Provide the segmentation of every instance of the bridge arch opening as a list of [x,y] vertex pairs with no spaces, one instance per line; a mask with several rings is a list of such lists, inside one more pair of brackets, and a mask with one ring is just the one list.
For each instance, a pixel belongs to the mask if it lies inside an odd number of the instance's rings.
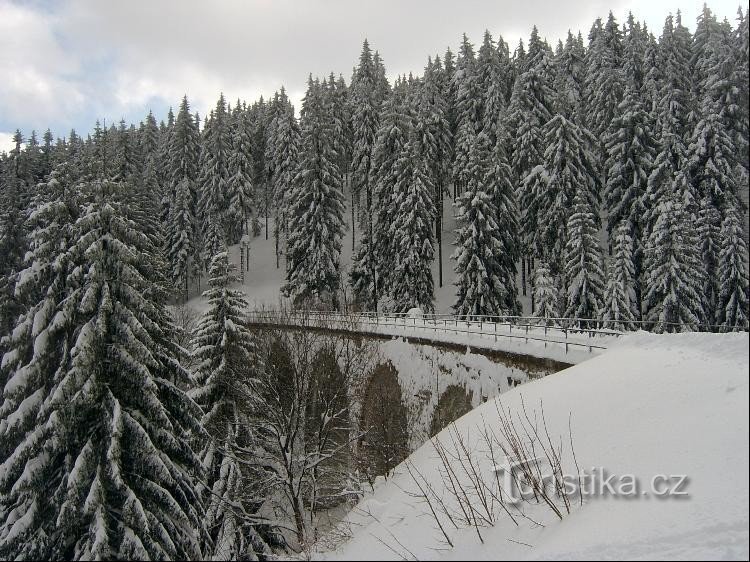
[[406,458],[409,452],[408,439],[407,409],[403,399],[403,393],[396,368],[388,362],[377,365],[367,381],[362,398],[360,428],[365,434],[358,442],[358,465],[371,483],[376,476],[386,474]]
[[430,437],[435,435],[448,425],[471,410],[472,406],[471,394],[462,386],[453,384],[448,386],[439,398],[433,414],[430,426]]

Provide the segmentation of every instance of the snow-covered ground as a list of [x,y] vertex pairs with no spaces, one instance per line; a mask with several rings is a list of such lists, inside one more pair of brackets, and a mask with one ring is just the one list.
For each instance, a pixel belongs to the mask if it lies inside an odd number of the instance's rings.
[[[285,283],[285,265],[282,248],[278,269],[276,265],[275,242],[273,238],[273,219],[269,219],[269,239],[265,240],[265,227],[260,236],[251,239],[250,262],[250,270],[246,272],[244,281],[239,285],[247,296],[250,310],[263,307],[277,308],[281,300],[280,287]],[[444,210],[442,255],[443,259],[443,287],[439,287],[438,278],[438,259],[434,260],[432,267],[435,290],[435,307],[437,313],[450,313],[455,300],[454,274],[453,269],[455,262],[449,258],[454,250],[455,223],[454,212],[450,199],[446,199]],[[351,224],[342,241],[341,267],[342,271],[342,280],[347,281],[353,252],[351,226]],[[196,295],[196,289],[192,287],[190,305],[199,311],[204,307],[203,299]],[[239,246],[235,245],[230,248],[230,258],[238,267],[240,263]],[[530,313],[530,298],[518,294],[526,314]],[[356,239],[358,244],[360,234],[357,230]],[[344,214],[349,221],[349,209]]]
[[[454,547],[448,546],[424,502],[412,495],[417,490],[404,462],[348,515],[335,537],[350,536],[349,540],[317,556],[328,559],[588,559],[747,559],[749,554],[748,513],[748,334],[702,334],[656,335],[639,333],[615,342],[609,350],[564,371],[517,387],[475,409],[457,421],[454,428],[474,447],[480,472],[491,478],[492,463],[483,454],[479,430],[485,422],[491,427],[498,424],[497,403],[514,413],[520,411],[522,400],[531,411],[542,402],[550,435],[567,440],[570,415],[576,460],[583,471],[598,467],[619,477],[634,475],[640,487],[635,497],[589,497],[561,521],[543,506],[528,505],[517,527],[507,516],[499,517],[493,526],[481,529],[483,544],[473,528],[456,528],[443,518],[443,523]],[[407,460],[447,503],[451,501],[433,443],[427,442]],[[686,476],[686,497],[657,498],[652,487],[654,476]],[[450,427],[436,437],[452,448]],[[565,463],[571,468],[569,454]]]

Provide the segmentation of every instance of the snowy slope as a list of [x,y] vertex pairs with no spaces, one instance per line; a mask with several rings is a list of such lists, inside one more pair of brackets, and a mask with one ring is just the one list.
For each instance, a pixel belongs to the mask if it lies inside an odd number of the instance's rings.
[[[250,267],[241,286],[248,298],[250,309],[262,307],[277,307],[281,299],[280,288],[285,282],[285,266],[283,254],[279,260],[279,268],[276,267],[275,243],[273,237],[273,219],[269,219],[269,240],[265,239],[264,232],[251,240]],[[444,205],[443,239],[442,251],[443,259],[443,287],[438,287],[438,260],[434,260],[432,267],[435,290],[435,307],[437,313],[450,313],[455,300],[455,273],[453,272],[454,262],[450,257],[456,247],[453,245],[455,228],[454,210],[449,198]],[[341,257],[342,279],[347,281],[352,255],[352,243],[351,224],[342,241],[342,253]],[[189,304],[200,311],[204,307],[203,298],[194,295]],[[240,262],[238,245],[230,248],[230,259],[239,266]],[[530,313],[530,297],[519,296],[525,312]],[[344,216],[349,220],[348,208]],[[360,232],[356,232],[357,245]],[[195,295],[196,290],[192,287],[191,294]]]
[[[504,407],[518,412],[522,397],[528,408],[542,400],[551,435],[568,437],[568,417],[571,413],[576,455],[581,468],[602,467],[613,475],[635,474],[646,494],[634,498],[590,497],[560,522],[546,508],[529,508],[528,514],[544,528],[522,519],[518,528],[505,516],[489,528],[482,529],[483,545],[473,529],[446,527],[454,545],[451,549],[444,541],[425,504],[409,495],[417,489],[402,463],[394,477],[381,484],[350,513],[339,532],[352,537],[332,551],[318,554],[327,559],[579,559],[748,558],[748,334],[688,334],[659,336],[642,333],[624,339],[604,353],[564,371],[513,389],[498,399]],[[456,428],[479,448],[478,427],[481,422],[498,423],[495,401],[491,400],[457,421]],[[433,444],[427,442],[408,459],[438,491],[445,490]],[[649,491],[654,475],[688,475],[687,498],[658,499]],[[449,430],[444,430],[437,438],[450,443]],[[481,470],[490,472],[489,460],[481,458]]]

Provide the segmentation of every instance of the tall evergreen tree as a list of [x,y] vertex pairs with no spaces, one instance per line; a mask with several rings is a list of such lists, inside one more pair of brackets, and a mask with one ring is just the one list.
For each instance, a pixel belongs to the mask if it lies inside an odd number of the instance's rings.
[[560,318],[560,297],[558,283],[545,260],[541,259],[537,263],[534,272],[534,282],[533,284],[534,300],[533,316],[548,319],[555,319]]
[[704,275],[700,257],[700,249],[697,238],[691,226],[692,218],[685,210],[683,201],[674,193],[666,196],[657,206],[655,223],[647,242],[645,258],[646,293],[645,302],[647,308],[646,319],[652,323],[651,329],[658,332],[673,332],[697,330],[704,313],[701,292]]
[[281,290],[297,303],[318,300],[334,308],[338,306],[338,291],[340,287],[340,264],[341,242],[345,226],[343,214],[344,208],[340,171],[336,163],[336,155],[330,136],[331,123],[324,111],[320,81],[310,79],[302,110],[301,139],[298,173],[295,178],[289,220],[290,230],[287,245],[287,283]]
[[[483,42],[478,52],[476,63],[476,78],[478,85],[478,90],[481,96],[481,121],[480,129],[486,133],[493,147],[497,139],[497,131],[501,113],[507,104],[505,96],[503,79],[505,71],[500,51],[496,45],[489,31],[485,31]],[[498,43],[503,43],[502,37]]]
[[475,138],[469,159],[470,174],[466,189],[457,202],[456,251],[453,256],[456,261],[455,270],[457,274],[457,299],[453,307],[457,315],[468,317],[486,315],[514,314],[518,312],[517,306],[508,307],[508,303],[517,303],[515,281],[515,271],[508,271],[508,262],[513,263],[513,256],[505,255],[508,250],[503,243],[503,238],[497,221],[498,215],[494,185],[496,181],[493,148],[488,136],[483,130]]
[[[617,108],[622,98],[624,87],[624,79],[622,69],[622,35],[611,11],[606,24],[602,29],[601,21],[597,20],[591,31],[589,48],[586,57],[587,68],[586,77],[585,96],[587,111],[587,126],[596,138],[602,139],[609,125],[617,113]],[[603,148],[601,144],[596,148],[603,153]]]
[[450,178],[450,164],[452,148],[452,141],[449,117],[449,104],[445,72],[442,68],[440,58],[436,57],[434,62],[428,61],[419,93],[419,97],[414,125],[417,132],[424,156],[428,161],[435,190],[436,220],[435,225],[438,259],[438,277],[439,287],[443,285],[442,255],[443,200]]
[[[595,228],[599,224],[598,209],[599,197],[598,178],[593,157],[587,149],[583,134],[578,126],[561,115],[557,115],[545,125],[545,139],[546,147],[543,167],[535,175],[541,177],[527,193],[532,200],[527,208],[527,217],[535,215],[538,221],[534,246],[538,255],[545,255],[554,273],[560,273],[564,264],[568,233],[567,226],[576,195],[580,195],[593,215]],[[526,230],[530,230],[532,225],[527,222]]]
[[188,293],[190,275],[199,274],[202,265],[200,235],[200,225],[197,219],[197,182],[200,145],[198,126],[191,113],[189,103],[186,96],[182,100],[178,114],[169,136],[168,157],[168,167],[165,174],[167,187],[164,191],[168,199],[167,209],[169,210],[166,227],[166,250],[172,281],[176,284],[185,287],[185,297]]
[[720,232],[722,224],[722,218],[720,212],[714,205],[710,197],[706,196],[701,199],[696,223],[701,259],[705,273],[701,294],[703,299],[704,323],[711,325],[716,323],[719,289],[718,261],[721,243],[720,238]]
[[397,178],[396,165],[408,140],[411,128],[405,105],[405,94],[402,87],[397,84],[383,105],[383,109],[372,155],[374,190],[376,204],[372,238],[367,231],[363,233],[359,249],[353,257],[350,278],[354,300],[361,306],[368,310],[375,310],[380,295],[388,292],[387,288],[396,260],[391,230],[397,209],[393,208],[393,200]]
[[27,184],[23,178],[23,165],[21,147],[22,138],[19,131],[14,137],[15,145],[0,171],[0,254],[3,258],[0,262],[0,334],[10,334],[17,315],[22,311],[21,304],[15,294],[15,286],[20,272],[23,268],[23,261],[27,246],[27,231],[25,220],[29,200]]
[[228,206],[226,224],[229,243],[237,243],[243,233],[249,233],[249,217],[253,203],[254,190],[252,185],[253,167],[249,117],[246,111],[242,111],[237,115],[234,125],[231,150],[227,164],[229,177],[227,185]]
[[477,63],[473,46],[464,34],[457,59],[456,70],[453,76],[453,86],[456,92],[456,130],[454,148],[453,179],[454,185],[454,197],[462,192],[469,178],[469,154],[474,137],[482,128],[484,115],[482,101],[481,83],[477,70]]
[[277,267],[279,266],[278,257],[281,253],[280,242],[282,235],[286,236],[288,232],[289,210],[291,206],[292,187],[296,170],[300,141],[300,134],[299,125],[294,115],[293,107],[289,105],[278,117],[274,141],[274,150],[275,168],[273,192],[276,203],[276,214],[274,231],[277,259]]
[[77,559],[104,558],[193,558],[201,556],[197,538],[202,534],[202,504],[195,488],[200,466],[190,446],[190,435],[201,435],[198,406],[181,391],[190,379],[179,363],[179,352],[150,259],[150,241],[119,209],[118,184],[98,181],[76,187],[78,193],[90,193],[65,247],[52,262],[51,275],[60,281],[52,298],[49,290],[40,290],[37,310],[18,330],[18,346],[9,365],[10,375],[2,408],[3,428],[27,428],[17,439],[4,432],[5,445],[11,452],[2,466],[3,500],[13,514],[4,521],[1,547],[6,556]]
[[259,368],[254,339],[246,323],[245,312],[247,304],[242,292],[229,288],[235,278],[226,251],[213,257],[209,271],[209,288],[204,294],[208,301],[208,306],[195,329],[193,336],[193,356],[196,361],[196,386],[191,393],[192,398],[203,407],[204,413],[202,423],[212,438],[204,445],[201,455],[206,475],[206,488],[202,491],[206,509],[206,526],[210,540],[203,554],[216,559],[236,560],[253,555],[253,544],[259,538],[242,515],[253,508],[247,500],[245,476],[237,458],[239,449],[251,446],[248,430],[250,416],[254,407],[254,381]]
[[614,246],[612,259],[610,263],[604,300],[603,313],[604,327],[616,330],[632,330],[637,328],[635,322],[640,316],[640,305],[636,292],[636,270],[634,260],[633,240],[630,233],[631,229],[627,222],[623,221],[618,225],[614,239]]
[[198,216],[201,224],[202,236],[202,260],[205,267],[226,242],[226,224],[228,208],[227,187],[229,176],[228,160],[230,150],[229,121],[225,99],[222,93],[203,134],[203,144],[201,152],[198,184],[199,184]]
[[[377,68],[373,61],[369,43],[365,39],[362,49],[358,66],[352,79],[350,94],[352,129],[352,170],[351,187],[353,200],[360,204],[361,222],[369,237],[372,238],[371,226],[372,198],[372,152],[378,126],[378,114],[379,108],[376,94],[378,81]],[[363,194],[365,198],[364,203],[359,200]]]
[[532,248],[538,228],[538,220],[534,186],[541,180],[542,168],[536,168],[544,162],[545,145],[544,128],[552,116],[553,94],[551,87],[552,74],[548,52],[543,43],[539,40],[538,31],[533,29],[530,44],[533,48],[528,55],[517,51],[516,56],[518,69],[522,72],[515,81],[506,119],[506,130],[515,132],[510,140],[512,149],[510,162],[516,181],[518,202],[521,213],[521,234],[523,255],[531,258]]
[[434,221],[434,201],[432,195],[434,187],[430,184],[430,175],[425,160],[419,151],[421,146],[413,134],[404,148],[396,166],[397,181],[395,186],[392,204],[395,210],[391,233],[394,251],[397,257],[389,288],[393,310],[397,312],[405,312],[414,307],[419,307],[425,312],[434,312],[434,284],[431,267],[434,254],[432,225]]
[[721,244],[718,267],[718,284],[720,288],[717,318],[717,322],[727,331],[748,329],[750,314],[748,306],[748,251],[738,213],[734,210],[727,213],[722,225],[720,236]]
[[[576,193],[573,203],[573,209],[567,224],[568,237],[566,245],[565,277],[567,288],[567,301],[565,314],[566,318],[591,319],[595,321],[601,317],[604,302],[604,275],[601,251],[598,240],[598,232],[594,212],[585,192],[585,187]],[[590,322],[578,322],[582,326],[588,326]]]
[[642,205],[652,167],[655,154],[655,143],[649,125],[648,115],[639,100],[638,92],[628,83],[623,100],[619,105],[617,117],[612,121],[605,139],[607,158],[605,166],[607,170],[604,197],[607,214],[607,229],[610,237],[614,237],[616,226],[625,220],[631,228],[631,235],[636,237],[636,244],[641,232]]

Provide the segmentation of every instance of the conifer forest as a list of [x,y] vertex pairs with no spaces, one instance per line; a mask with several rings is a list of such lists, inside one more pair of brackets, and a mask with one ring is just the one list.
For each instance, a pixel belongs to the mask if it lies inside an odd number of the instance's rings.
[[[620,22],[611,12],[553,43],[528,21],[528,37],[514,45],[487,30],[482,38],[456,34],[457,45],[425,55],[419,72],[392,76],[382,47],[364,40],[351,68],[308,77],[300,108],[282,85],[272,96],[232,100],[219,93],[214,108],[202,116],[184,95],[165,116],[149,112],[138,122],[100,120],[84,131],[15,131],[10,148],[0,158],[0,560],[184,559],[270,560],[315,555],[327,527],[319,522],[355,502],[407,456],[405,441],[392,433],[400,412],[373,412],[365,389],[358,407],[351,397],[357,378],[371,367],[376,346],[317,331],[260,330],[249,319],[254,288],[239,281],[258,264],[253,249],[266,240],[282,280],[276,292],[280,314],[366,314],[424,319],[448,309],[456,322],[538,319],[543,329],[588,330],[644,335],[698,332],[737,338],[750,327],[748,259],[749,106],[748,9],[742,6],[733,20],[719,19],[707,5],[689,25],[677,11],[650,29],[632,13]],[[385,415],[380,445],[356,420]],[[451,286],[452,301],[441,303],[436,291]]]

